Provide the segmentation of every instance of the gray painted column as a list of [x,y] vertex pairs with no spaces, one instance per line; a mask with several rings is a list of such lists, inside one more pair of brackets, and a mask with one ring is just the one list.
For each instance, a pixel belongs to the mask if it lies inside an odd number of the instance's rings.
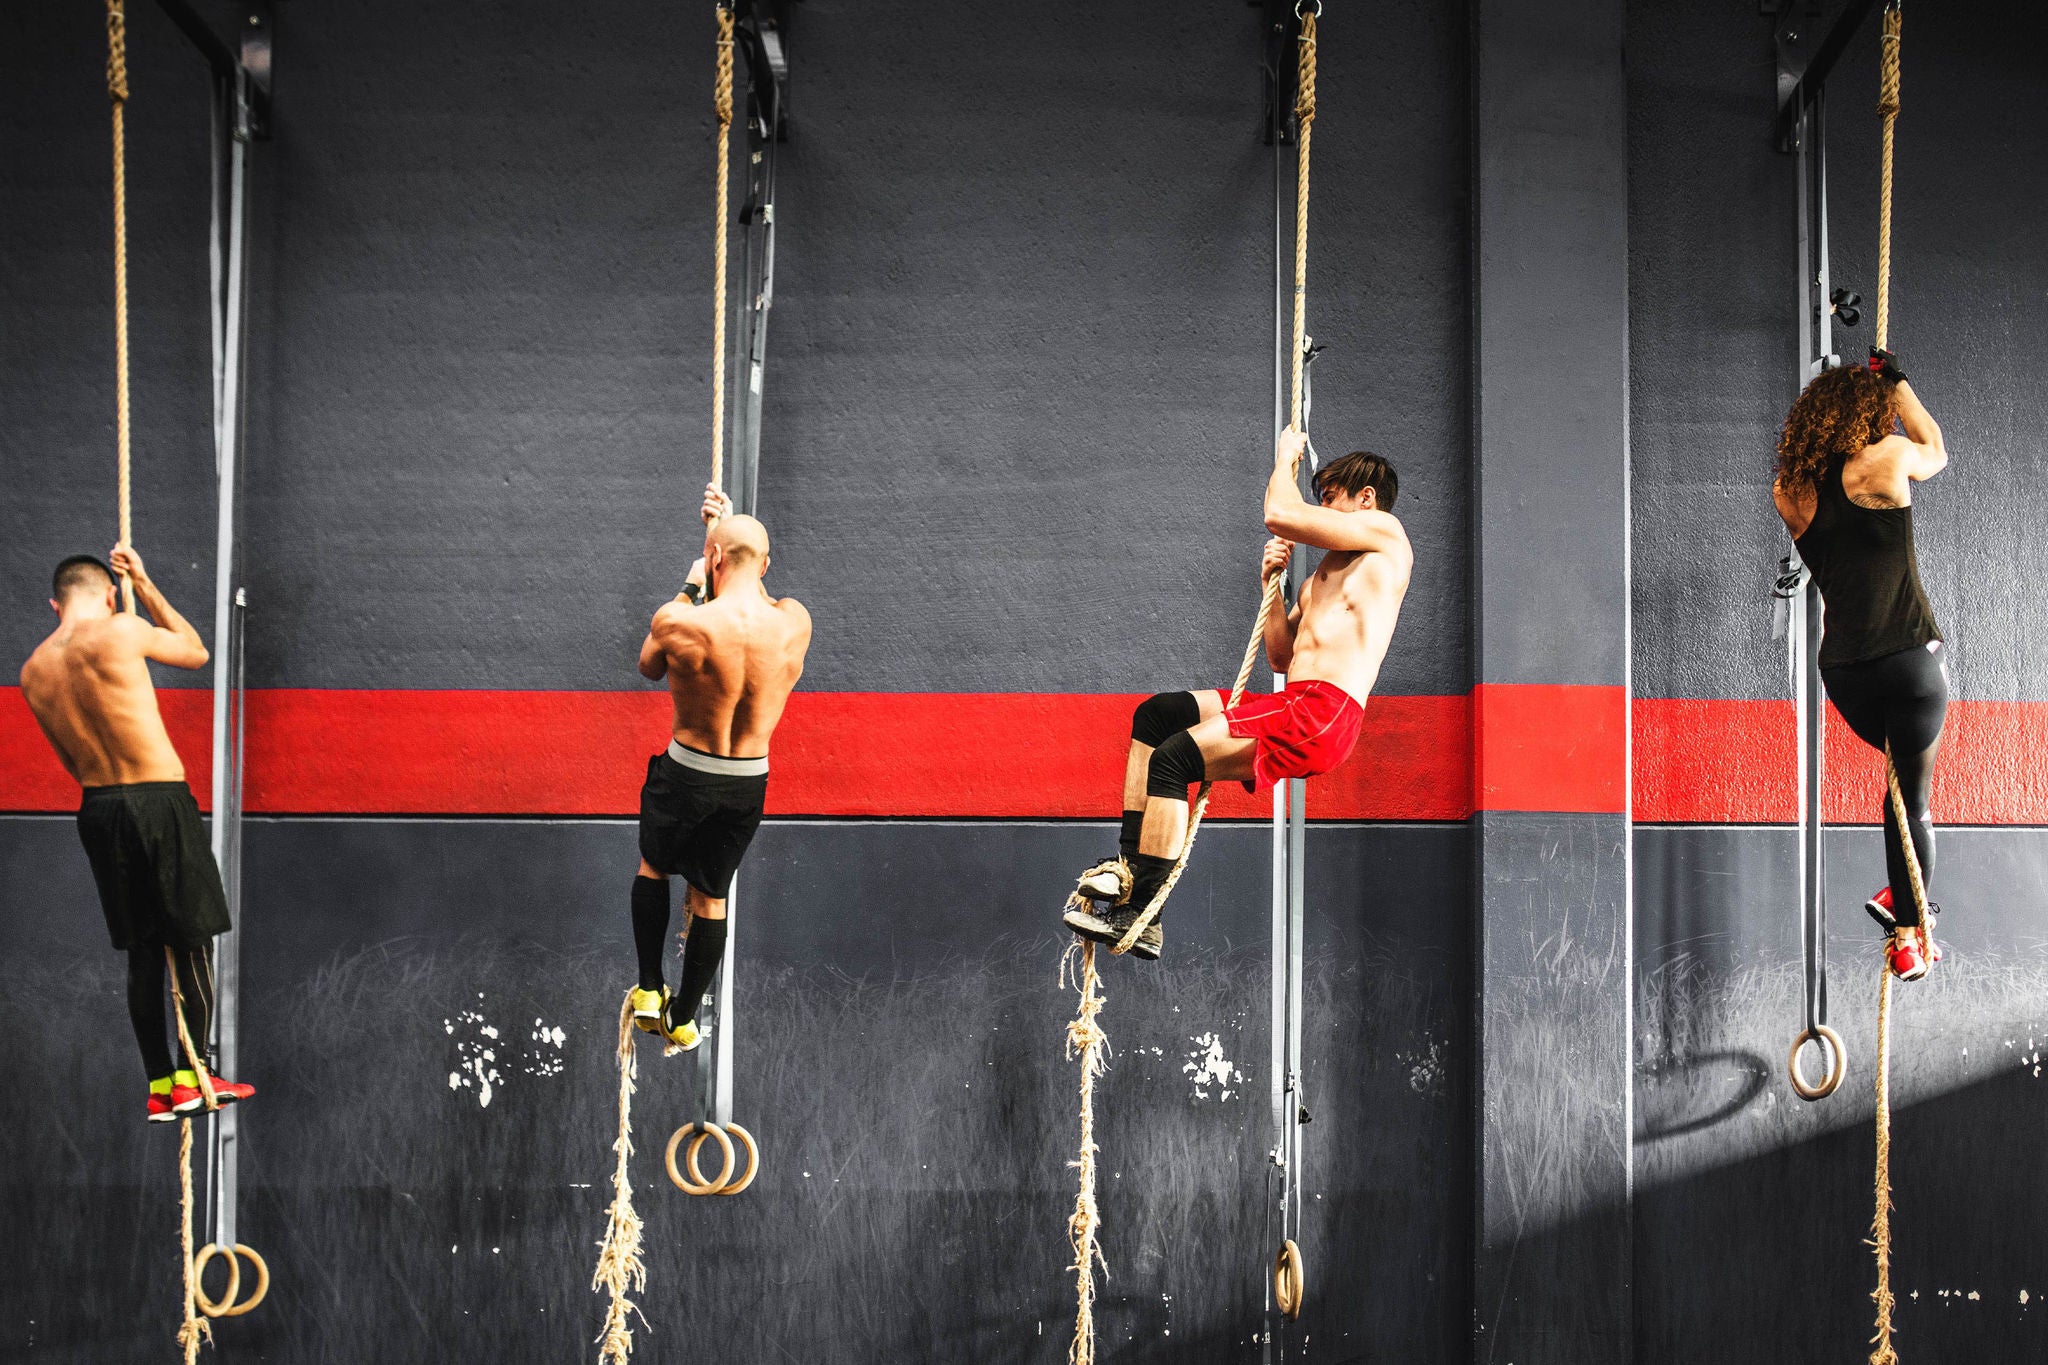
[[1627,428],[1626,97],[1620,0],[1475,0],[1473,12],[1475,395],[1475,846],[1477,862],[1477,1117],[1474,1359],[1487,1365],[1594,1365],[1631,1359],[1629,818],[1628,813],[1629,517]]

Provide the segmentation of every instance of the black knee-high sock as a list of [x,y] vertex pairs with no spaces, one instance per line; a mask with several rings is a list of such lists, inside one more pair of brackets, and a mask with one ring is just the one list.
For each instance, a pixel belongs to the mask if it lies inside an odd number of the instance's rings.
[[1122,812],[1119,846],[1121,856],[1129,863],[1137,854],[1144,812],[1140,810]]
[[[187,1032],[200,1057],[207,1059],[215,990],[210,946],[172,949]],[[177,1070],[190,1069],[191,1061],[180,1040],[174,1050]]]
[[686,937],[682,978],[673,999],[671,1017],[678,1022],[694,1019],[722,959],[727,939],[727,924],[725,918],[710,918],[698,916],[691,919]]
[[161,945],[138,944],[128,949],[127,1000],[131,1022],[148,1079],[154,1081],[169,1077],[174,1069],[169,1043],[164,999],[165,993],[166,964]]
[[636,875],[633,882],[631,900],[634,937],[638,959],[639,987],[644,990],[659,990],[664,982],[663,961],[670,918],[670,887],[667,878],[650,878]]
[[1131,860],[1134,872],[1132,893],[1128,906],[1141,913],[1151,902],[1173,868],[1176,858],[1139,854],[1134,855]]

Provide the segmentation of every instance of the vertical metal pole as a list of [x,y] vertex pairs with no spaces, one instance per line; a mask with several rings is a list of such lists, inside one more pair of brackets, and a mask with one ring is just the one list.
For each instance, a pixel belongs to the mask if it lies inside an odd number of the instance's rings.
[[[1813,1030],[1826,1021],[1824,817],[1824,709],[1818,661],[1823,603],[1817,586],[1809,575],[1792,600],[1788,643],[1800,753],[1796,782],[1796,809],[1804,981],[1805,1027]],[[1797,157],[1798,197],[1800,349],[1797,384],[1801,388],[1832,361],[1831,273],[1828,258],[1824,98],[1819,96],[1799,120]]]
[[[227,892],[231,918],[241,920],[241,766],[239,694],[242,640],[239,624],[237,495],[239,480],[245,327],[247,111],[247,74],[239,69],[233,84],[219,83],[215,127],[228,126],[228,166],[225,271],[210,305],[217,317],[216,424],[217,507],[211,846]],[[233,928],[216,940],[215,1066],[230,1078],[238,1074],[239,934]],[[213,1241],[231,1246],[235,1243],[237,1126],[234,1108],[214,1114],[211,1135]],[[222,228],[216,194],[211,253],[217,259]]]

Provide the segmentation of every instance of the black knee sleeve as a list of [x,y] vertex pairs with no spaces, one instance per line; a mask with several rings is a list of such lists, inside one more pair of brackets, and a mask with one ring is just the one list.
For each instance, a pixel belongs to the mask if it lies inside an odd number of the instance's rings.
[[1189,787],[1204,780],[1206,772],[1205,761],[1198,745],[1185,729],[1172,735],[1156,748],[1148,766],[1147,794],[1172,800],[1187,801]]
[[1131,734],[1134,741],[1156,749],[1172,735],[1187,730],[1200,721],[1199,705],[1193,693],[1182,691],[1156,694],[1140,704],[1134,711]]

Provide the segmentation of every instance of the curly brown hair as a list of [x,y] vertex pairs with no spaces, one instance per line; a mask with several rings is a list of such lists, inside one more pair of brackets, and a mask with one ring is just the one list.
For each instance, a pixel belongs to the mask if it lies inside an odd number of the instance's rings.
[[1822,372],[1808,384],[1790,410],[1778,441],[1777,481],[1787,492],[1816,491],[1833,462],[1851,457],[1892,434],[1899,412],[1897,385],[1860,365],[1846,365]]

